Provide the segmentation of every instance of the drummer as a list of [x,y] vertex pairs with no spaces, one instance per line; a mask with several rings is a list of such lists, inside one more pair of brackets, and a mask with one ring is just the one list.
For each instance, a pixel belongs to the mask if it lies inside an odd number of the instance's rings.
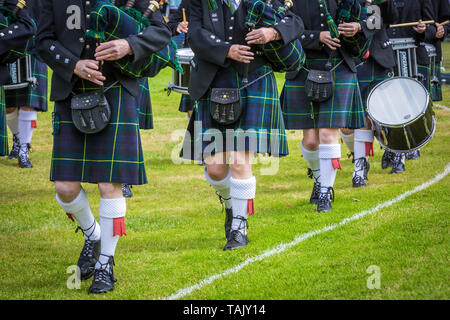
[[440,82],[441,78],[440,73],[442,58],[442,43],[449,33],[450,31],[450,23],[443,26],[438,24],[450,20],[450,4],[448,0],[431,0],[433,7],[434,19],[436,22],[436,33],[434,38],[431,44],[435,46],[436,50],[436,61],[435,66],[430,66],[435,69],[436,75],[439,79],[439,83],[431,88],[434,101],[442,101],[442,90]]
[[[168,25],[172,32],[172,37],[178,37],[184,34],[184,40],[183,44],[185,48],[189,47],[188,42],[187,35],[189,28],[188,28],[190,16],[190,7],[189,9],[190,0],[182,0],[177,10],[170,14],[169,19]],[[187,112],[189,119],[192,115],[193,105],[194,101],[191,99],[190,95],[182,94],[179,107],[179,112]]]
[[[393,0],[399,13],[399,18],[398,23],[419,22],[430,20],[434,20],[433,8],[432,5],[431,0]],[[421,42],[430,42],[435,38],[436,32],[436,26],[434,25],[420,23],[416,26],[412,27],[404,27],[388,28],[388,34],[389,38],[415,38],[417,45]],[[385,164],[382,163],[382,167],[388,167],[392,166],[391,173],[400,173],[405,171],[405,161],[406,157],[410,160],[420,158],[420,151],[418,150],[407,154],[401,153],[390,153],[389,151],[385,151],[383,158],[385,160]],[[424,46],[419,46],[416,51],[417,61],[418,65],[429,65],[429,56]]]
[[[18,164],[20,168],[32,168],[33,166],[30,160],[29,153],[31,147],[30,143],[32,138],[34,129],[37,125],[37,111],[46,112],[48,108],[47,96],[48,80],[47,65],[39,60],[34,52],[31,53],[31,65],[32,77],[36,78],[36,83],[25,88],[6,91],[6,100],[7,124],[13,136],[13,146],[8,156],[8,159],[14,159],[18,158]],[[40,0],[27,0],[27,7],[23,10],[27,10],[35,21],[38,22],[40,13],[42,8]]]
[[[36,25],[28,11],[24,10],[21,10],[18,15],[17,20],[11,25],[7,26],[6,19],[0,18],[0,56],[6,54],[11,50],[22,48],[34,34],[36,31]],[[6,116],[5,93],[3,86],[7,84],[10,80],[10,75],[6,64],[0,64],[0,156],[8,155],[8,142]],[[7,0],[4,5],[8,10],[12,10],[17,3],[17,1]],[[5,14],[1,17],[6,17],[6,11]]]
[[[365,109],[367,110],[366,102],[371,88],[377,83],[390,77],[396,64],[392,47],[389,44],[389,40],[386,30],[387,25],[396,23],[398,19],[398,12],[394,4],[394,0],[389,0],[379,5],[382,22],[381,28],[369,28],[365,23],[361,23],[362,29],[367,37],[373,36],[369,51],[369,56],[359,62],[357,69],[358,80],[361,92],[362,99]],[[373,155],[373,149],[374,135],[371,127],[367,126],[363,128],[354,130],[348,129],[341,129],[340,132],[341,137],[353,156],[354,170],[352,181],[353,187],[359,187],[366,186],[365,180],[368,180],[368,172],[370,168],[368,157]],[[360,0],[361,5],[369,6],[373,1]],[[369,126],[370,123],[366,113],[366,121]]]

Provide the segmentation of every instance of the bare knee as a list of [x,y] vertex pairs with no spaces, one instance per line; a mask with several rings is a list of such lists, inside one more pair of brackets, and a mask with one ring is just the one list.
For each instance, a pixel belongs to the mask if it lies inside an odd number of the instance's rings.
[[55,181],[54,186],[55,186],[55,190],[59,198],[64,202],[68,203],[73,201],[79,194],[81,190],[81,185],[79,182],[67,181]]
[[231,155],[231,164],[232,174],[233,178],[242,179],[247,179],[251,177],[252,177],[252,163],[253,157],[251,153],[249,152],[233,152]]
[[322,144],[338,144],[339,142],[339,136],[338,129],[330,128],[324,128],[319,130],[320,142]]
[[320,142],[319,137],[318,130],[314,129],[310,129],[306,130],[303,130],[303,138],[302,143],[304,147],[305,148],[310,151],[314,151],[318,149],[318,146]]
[[225,164],[207,164],[206,166],[206,170],[208,174],[208,175],[211,179],[216,181],[220,181],[226,178],[228,174],[229,170],[229,166]]
[[342,134],[346,135],[350,135],[353,134],[354,130],[353,129],[341,128],[340,130]]
[[122,188],[121,189],[121,184],[115,183],[98,183],[98,187],[100,192],[101,197],[105,199],[114,199],[123,197]]

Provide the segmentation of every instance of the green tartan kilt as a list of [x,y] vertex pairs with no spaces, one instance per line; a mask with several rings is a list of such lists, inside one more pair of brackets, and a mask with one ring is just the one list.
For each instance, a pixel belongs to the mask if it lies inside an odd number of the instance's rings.
[[380,82],[393,76],[393,72],[391,69],[387,69],[381,66],[373,59],[369,57],[365,62],[358,66],[357,70],[357,74],[361,95],[361,97],[365,111],[367,108],[367,100],[370,93],[373,87]]
[[[201,161],[216,153],[235,151],[247,151],[281,157],[288,155],[288,147],[280,105],[275,75],[271,73],[240,91],[243,111],[239,120],[234,124],[227,126],[221,126],[214,121],[209,113],[211,89],[198,101],[194,105],[193,114],[189,122],[181,153],[181,157],[192,160]],[[242,77],[230,66],[226,69],[219,70],[210,88],[233,88],[242,87]],[[270,66],[265,65],[249,74],[248,79],[250,83],[271,70]]]
[[[70,105],[70,97],[65,100],[55,102],[53,117],[53,149],[50,174],[50,181],[74,181],[94,183],[126,183],[134,185],[147,184],[139,127],[139,122],[136,105],[136,99],[119,84],[115,84],[112,88],[106,91],[105,95],[112,109],[112,116],[109,125],[102,131],[96,134],[83,134],[76,129],[72,121]],[[80,80],[75,87],[74,92],[79,93],[97,89],[89,81]]]
[[136,97],[136,106],[138,110],[139,118],[139,127],[144,130],[149,129],[153,129],[153,122],[152,109],[150,91],[148,80],[148,78],[144,78],[139,80],[140,90],[138,97]]
[[[358,82],[357,75],[351,71],[344,61],[333,71],[334,79],[334,92],[332,97],[328,101],[320,103],[312,103],[308,100],[305,85],[308,72],[304,69],[300,70],[295,79],[291,80],[286,80],[281,96],[281,103],[286,129],[304,129],[327,128],[347,128],[356,129],[366,126],[365,114]],[[306,68],[324,70],[327,59],[306,59]],[[341,60],[336,58],[332,62],[335,67]]]
[[179,111],[181,112],[185,112],[192,111],[193,109],[194,102],[190,96],[191,95],[187,95],[183,94],[180,100]]
[[8,141],[7,128],[6,117],[5,96],[4,91],[2,86],[0,86],[0,156],[3,156],[8,155]]
[[418,68],[418,73],[422,75],[423,77],[421,82],[426,88],[428,92],[430,92],[431,84],[431,77],[430,79],[431,74],[431,70],[430,65],[420,65],[419,63]]
[[9,108],[15,107],[16,108],[25,106],[32,107],[36,110],[46,112],[48,109],[48,99],[47,95],[48,89],[48,70],[47,65],[37,59],[35,55],[31,55],[32,72],[32,76],[36,78],[37,82],[36,86],[29,86],[26,88],[15,90],[10,90],[6,91],[6,106]]

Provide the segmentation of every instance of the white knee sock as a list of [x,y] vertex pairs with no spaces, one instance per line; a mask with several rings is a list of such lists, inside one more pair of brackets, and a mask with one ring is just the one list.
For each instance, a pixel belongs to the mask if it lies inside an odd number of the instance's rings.
[[[124,219],[126,212],[126,201],[124,197],[121,198],[111,199],[100,198],[100,207],[99,209],[101,233],[101,254],[99,260],[100,263],[106,263],[109,256],[114,256],[116,247],[120,236],[126,235],[125,230]],[[95,268],[100,268],[100,264],[98,262]]]
[[362,166],[362,161],[356,161],[357,159],[364,158],[368,159],[369,156],[373,156],[373,146],[374,136],[372,130],[357,129],[354,134],[355,146],[354,157],[355,161],[354,166],[354,175],[356,174],[363,178],[364,176],[364,172]]
[[21,145],[30,143],[32,138],[33,132],[33,127],[32,123],[37,120],[37,113],[35,110],[31,111],[21,109],[20,111],[19,109],[19,117],[18,115],[19,122],[18,127],[19,131],[18,135]]
[[204,172],[205,177],[209,184],[217,191],[224,201],[225,207],[228,209],[232,208],[232,206],[230,194],[230,186],[231,170],[228,171],[227,177],[220,181],[216,181],[210,178],[205,167]]
[[7,113],[6,116],[7,123],[8,127],[13,135],[17,135],[19,131],[18,124],[19,126],[19,120],[18,115],[19,113],[17,108],[11,113]]
[[335,181],[337,169],[340,169],[341,148],[341,144],[320,144],[319,147],[320,169],[321,173],[319,180],[321,187],[321,193],[327,192],[328,187],[333,187]]
[[309,167],[312,171],[315,180],[319,179],[320,175],[320,165],[319,154],[319,150],[313,151],[308,150],[304,145],[302,140],[301,146],[301,150],[303,157],[306,161],[308,163]]
[[354,153],[355,151],[355,145],[354,138],[355,134],[353,133],[352,133],[348,135],[343,134],[341,130],[339,130],[340,135],[345,144],[349,150],[350,152]]
[[246,220],[249,214],[252,215],[254,212],[254,200],[256,192],[256,179],[253,175],[251,178],[245,180],[239,179],[230,178],[230,193],[232,205],[233,213],[232,230],[238,230],[246,236],[246,223],[238,218],[240,217]]
[[69,217],[73,217],[77,222],[83,231],[84,235],[86,239],[95,240],[100,239],[100,227],[96,221],[91,211],[86,193],[82,188],[78,195],[72,202],[68,203],[63,202],[56,193],[56,198],[59,204]]

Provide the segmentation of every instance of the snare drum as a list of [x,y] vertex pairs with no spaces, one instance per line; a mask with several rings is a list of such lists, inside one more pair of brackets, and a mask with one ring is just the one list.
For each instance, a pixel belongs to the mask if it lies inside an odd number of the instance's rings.
[[4,90],[13,90],[25,88],[31,84],[36,82],[34,78],[33,80],[32,69],[31,56],[29,55],[19,59],[15,62],[8,64],[8,68],[11,80],[10,83],[3,86]]
[[419,149],[429,142],[434,134],[436,126],[436,122],[429,93],[423,85],[417,80],[405,77],[395,77],[383,81],[375,86],[370,93],[367,102],[367,107],[368,115],[375,125],[375,134],[381,146],[386,149],[393,152],[410,152]]
[[173,76],[172,83],[168,83],[168,88],[169,94],[171,90],[179,93],[188,95],[189,82],[191,67],[191,62],[194,57],[193,51],[189,48],[183,48],[177,50],[177,56],[179,63],[183,69],[183,73],[182,73],[175,69],[173,69]]
[[418,78],[417,60],[416,53],[417,46],[415,40],[412,38],[395,38],[388,40],[391,44],[394,51],[396,63],[396,67],[394,68],[396,76]]
[[426,49],[429,59],[429,63],[423,72],[427,74],[423,74],[423,82],[427,89],[430,93],[432,100],[437,100],[437,97],[433,97],[433,92],[437,92],[435,90],[439,85],[439,79],[437,74],[435,64],[436,66],[436,59],[437,55],[436,51],[436,47],[430,44],[426,43],[419,44]]

